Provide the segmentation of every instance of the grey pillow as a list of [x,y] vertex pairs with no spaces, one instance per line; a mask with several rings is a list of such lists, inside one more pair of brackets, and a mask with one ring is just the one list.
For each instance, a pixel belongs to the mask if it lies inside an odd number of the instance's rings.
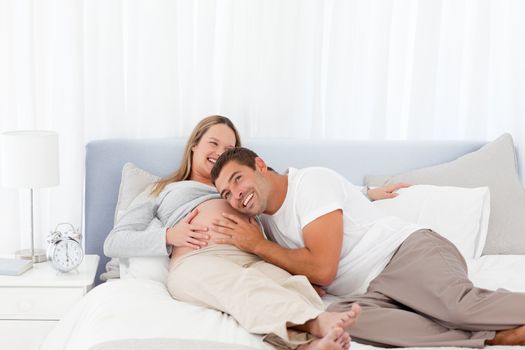
[[443,186],[474,187],[489,186],[491,199],[491,208],[487,238],[483,254],[525,254],[525,191],[520,181],[517,170],[517,163],[514,144],[510,134],[503,134],[499,138],[476,151],[465,155],[453,161],[434,166],[419,169],[392,176],[366,176],[365,181],[368,186],[379,186],[392,183],[403,182],[414,184],[425,184]]

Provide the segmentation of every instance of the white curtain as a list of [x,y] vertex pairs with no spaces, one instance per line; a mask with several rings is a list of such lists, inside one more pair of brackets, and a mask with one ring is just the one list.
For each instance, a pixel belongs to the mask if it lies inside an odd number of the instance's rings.
[[[93,139],[116,137],[186,137],[196,122],[206,115],[223,114],[233,119],[244,137],[339,138],[358,139],[460,139],[491,140],[503,132],[511,132],[520,151],[520,161],[525,164],[525,3],[520,0],[398,0],[392,1],[220,0],[0,0],[0,131],[20,129],[53,129],[60,133],[61,184],[57,187],[37,191],[36,210],[37,238],[42,246],[47,234],[57,222],[67,221],[81,226],[84,144]],[[28,194],[17,190],[0,188],[0,254],[8,254],[29,242]]]

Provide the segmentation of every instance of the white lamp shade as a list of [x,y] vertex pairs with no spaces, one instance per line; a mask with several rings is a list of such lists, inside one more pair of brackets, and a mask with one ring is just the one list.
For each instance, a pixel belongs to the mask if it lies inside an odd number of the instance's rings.
[[0,134],[1,167],[0,169],[1,173],[2,185],[7,187],[22,188],[38,188],[55,186],[59,184],[58,139],[58,133],[51,131],[30,130],[26,131],[19,131],[7,132]]

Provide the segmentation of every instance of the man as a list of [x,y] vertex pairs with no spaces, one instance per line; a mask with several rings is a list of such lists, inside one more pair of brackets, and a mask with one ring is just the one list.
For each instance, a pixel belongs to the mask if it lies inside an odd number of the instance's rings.
[[338,296],[346,296],[344,302],[336,304],[333,308],[345,308],[357,301],[362,307],[360,322],[349,331],[354,340],[378,346],[451,346],[482,347],[486,344],[513,345],[525,345],[525,294],[502,291],[489,291],[474,287],[468,277],[465,261],[453,244],[435,232],[397,218],[385,216],[371,205],[359,189],[334,171],[324,168],[289,169],[285,176],[274,172],[254,152],[244,148],[236,148],[223,153],[212,170],[212,180],[221,195],[237,211],[254,216],[261,214],[261,220],[266,234],[272,241],[266,240],[254,218],[247,223],[233,215],[224,215],[225,219],[216,222],[215,230],[225,235],[217,243],[232,244],[290,272],[307,276],[311,282]]

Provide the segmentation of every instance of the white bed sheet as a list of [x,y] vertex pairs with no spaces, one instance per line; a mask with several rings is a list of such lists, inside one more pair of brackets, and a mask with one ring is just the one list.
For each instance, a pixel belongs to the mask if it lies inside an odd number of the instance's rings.
[[[42,350],[86,350],[100,343],[123,339],[171,338],[205,340],[242,345],[256,349],[271,349],[272,347],[261,341],[262,337],[247,333],[230,317],[222,313],[176,301],[171,298],[164,285],[158,282],[146,280],[120,280],[100,285],[84,297],[57,325],[40,348]],[[504,288],[511,290],[525,292],[525,256],[507,255],[484,256],[479,259],[468,261],[470,277],[477,286],[490,289]],[[372,350],[377,348],[352,342],[352,350]],[[512,348],[525,350],[525,346]],[[326,298],[326,302],[332,301],[332,298]],[[490,347],[496,349],[506,347]]]
[[88,293],[54,328],[40,349],[45,350],[86,350],[98,344],[119,339],[173,338],[184,339],[196,339],[238,344],[259,349],[273,349],[261,341],[262,337],[250,334],[240,327],[234,319],[223,313],[177,301],[171,298],[164,284],[152,280],[130,279],[107,282],[97,287]]

